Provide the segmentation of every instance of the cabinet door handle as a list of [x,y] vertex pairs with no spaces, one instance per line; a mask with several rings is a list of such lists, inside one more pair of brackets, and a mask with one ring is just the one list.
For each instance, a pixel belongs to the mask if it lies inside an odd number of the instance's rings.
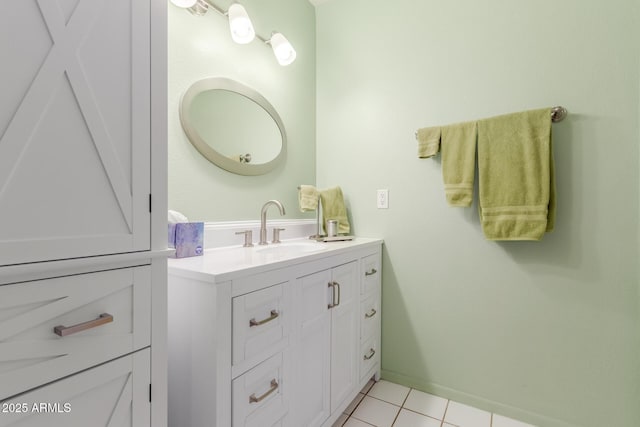
[[101,313],[98,318],[93,320],[77,324],[73,326],[66,327],[61,325],[54,327],[54,333],[59,336],[63,337],[100,326],[107,323],[113,322],[113,316],[107,313]]
[[[328,287],[332,288],[332,294],[331,303],[327,305],[329,309],[333,308],[339,305],[340,305],[341,296],[340,289],[340,284],[337,282],[333,281],[328,283]],[[337,302],[336,299],[336,287],[337,289]]]
[[328,305],[328,309],[331,309],[337,305],[335,301],[336,292],[335,291],[336,282],[329,282],[328,285],[329,288],[332,288],[331,301],[330,305],[329,303]]
[[373,307],[370,312],[365,314],[365,318],[371,318],[375,316],[377,312]]
[[280,313],[276,310],[275,309],[270,311],[270,316],[260,321],[256,321],[256,319],[254,318],[250,319],[249,322],[250,327],[253,327],[262,325],[267,323],[277,318],[278,318]]
[[249,399],[249,403],[258,403],[263,400],[271,394],[278,389],[279,385],[276,379],[272,379],[270,385],[270,389],[260,396],[258,397],[255,396],[255,393],[250,395]]
[[369,360],[374,356],[376,352],[375,349],[371,348],[369,351],[369,354],[365,355],[364,356],[364,360]]
[[373,275],[377,273],[377,270],[374,268],[373,268],[369,271],[365,272],[365,276],[368,276]]

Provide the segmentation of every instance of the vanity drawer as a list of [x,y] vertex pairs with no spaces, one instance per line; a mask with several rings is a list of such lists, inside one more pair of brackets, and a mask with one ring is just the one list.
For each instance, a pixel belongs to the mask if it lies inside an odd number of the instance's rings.
[[273,356],[234,380],[232,384],[232,427],[259,427],[279,425],[279,421],[286,415],[289,409],[289,386],[288,379],[289,369],[288,352],[282,352]]
[[151,404],[149,400],[150,368],[150,349],[145,349],[135,353],[57,381],[0,403],[0,427],[18,426],[23,427],[40,427],[63,426],[67,427],[108,426],[129,427],[150,426],[150,418]]
[[380,324],[380,307],[379,300],[376,295],[372,295],[365,299],[361,304],[361,309],[360,313],[361,317],[360,326],[361,326],[360,335],[361,342],[371,337],[378,331],[378,327]]
[[269,352],[273,353],[283,348],[277,344],[286,344],[289,333],[290,325],[291,292],[287,290],[289,282],[285,282],[233,298],[232,307],[233,323],[232,328],[232,361],[234,366],[246,361],[254,364],[264,359]]
[[359,377],[361,381],[372,376],[373,371],[376,367],[378,362],[380,359],[378,338],[374,336],[367,340],[361,345],[359,357],[360,363]]
[[381,279],[381,265],[380,254],[378,253],[361,258],[361,272],[362,276],[361,285],[361,293],[366,294],[374,292],[379,288]]
[[149,266],[138,267],[75,275],[0,286],[0,399],[5,398],[145,347],[150,344],[150,313],[151,279]]

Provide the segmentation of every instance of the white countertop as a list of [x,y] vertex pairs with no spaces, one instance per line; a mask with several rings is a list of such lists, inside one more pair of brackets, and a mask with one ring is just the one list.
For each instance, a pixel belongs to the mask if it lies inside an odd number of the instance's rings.
[[[383,239],[357,237],[352,241],[322,242],[317,243],[306,238],[286,240],[279,244],[272,244],[247,248],[240,246],[232,246],[205,250],[203,256],[176,259],[170,258],[168,262],[168,270],[170,275],[176,275],[205,281],[218,282],[232,279],[241,275],[254,274],[278,268],[286,267],[313,260],[335,255],[356,248],[364,248],[381,244]],[[286,246],[296,246],[298,245],[323,245],[314,248],[313,252],[294,253],[286,250]],[[281,251],[275,247],[279,247],[284,250]]]

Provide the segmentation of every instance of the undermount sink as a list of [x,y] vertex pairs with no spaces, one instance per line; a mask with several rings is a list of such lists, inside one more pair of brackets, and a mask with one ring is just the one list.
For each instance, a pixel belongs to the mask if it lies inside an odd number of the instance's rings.
[[278,256],[290,256],[301,255],[326,250],[327,248],[326,244],[314,242],[293,242],[289,243],[283,242],[284,243],[271,244],[267,246],[262,246],[255,249],[256,252],[262,254],[272,254]]

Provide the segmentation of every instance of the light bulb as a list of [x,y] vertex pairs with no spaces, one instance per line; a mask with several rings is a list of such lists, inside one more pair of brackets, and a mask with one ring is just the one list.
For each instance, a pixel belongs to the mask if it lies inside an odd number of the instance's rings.
[[233,3],[229,8],[228,13],[230,33],[233,40],[239,44],[246,44],[252,41],[255,37],[255,31],[248,15],[244,7],[237,3]]
[[280,33],[276,32],[272,34],[269,44],[271,44],[274,54],[277,60],[280,65],[285,66],[290,64],[295,61],[296,57],[296,51],[286,38]]
[[194,6],[197,2],[197,0],[170,0],[174,5],[183,8],[189,8]]

